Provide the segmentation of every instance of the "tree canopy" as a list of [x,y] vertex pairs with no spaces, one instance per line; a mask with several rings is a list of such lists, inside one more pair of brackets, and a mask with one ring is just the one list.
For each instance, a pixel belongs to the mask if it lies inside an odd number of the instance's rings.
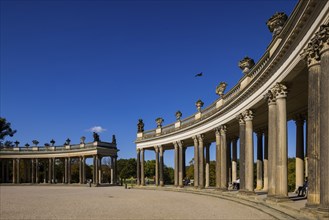
[[13,130],[11,127],[11,123],[7,122],[8,121],[4,118],[0,117],[0,145],[2,145],[4,140],[5,140],[5,137],[8,136],[12,137],[16,132],[16,130]]

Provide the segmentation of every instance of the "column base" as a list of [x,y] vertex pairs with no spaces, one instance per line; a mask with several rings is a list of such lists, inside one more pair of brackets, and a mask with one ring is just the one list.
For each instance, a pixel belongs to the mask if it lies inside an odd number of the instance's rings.
[[305,209],[312,210],[314,210],[319,208],[319,204],[309,203],[307,202],[305,205]]
[[323,208],[321,207],[317,209],[316,214],[319,219],[328,219],[329,217],[329,208]]

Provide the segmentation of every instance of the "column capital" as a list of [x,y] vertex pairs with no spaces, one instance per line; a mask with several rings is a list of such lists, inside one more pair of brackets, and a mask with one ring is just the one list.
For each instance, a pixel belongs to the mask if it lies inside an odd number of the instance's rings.
[[277,82],[275,86],[273,88],[274,91],[276,96],[276,99],[281,98],[286,98],[287,94],[288,93],[287,88],[284,84],[280,83]]
[[180,148],[184,147],[183,146],[184,141],[177,141],[177,143],[179,147]]
[[240,125],[244,125],[245,123],[244,117],[242,113],[240,113],[240,114],[236,116],[236,118],[239,122]]
[[262,129],[259,129],[255,130],[256,135],[258,136],[262,136],[264,134],[264,130]]
[[243,113],[244,121],[251,121],[253,119],[254,115],[253,116],[253,111],[249,109],[245,110]]
[[293,118],[294,122],[295,120],[296,125],[303,125],[305,121],[305,116],[302,114],[296,114]]
[[227,126],[225,125],[221,125],[220,128],[220,134],[222,135],[226,134],[227,130]]
[[320,30],[316,34],[318,37],[319,41],[319,45],[320,55],[325,52],[329,50],[329,24],[324,24],[320,26]]
[[203,142],[204,136],[204,134],[201,134],[197,136],[199,141],[199,142]]
[[140,153],[141,149],[139,148],[137,148],[136,151],[138,153]]
[[273,88],[272,90],[268,90],[268,91],[264,96],[264,100],[265,98],[268,102],[268,105],[271,105],[276,104],[276,96],[274,90],[273,92]]
[[173,144],[176,151],[178,149],[178,145],[177,141],[174,141]]
[[220,131],[221,127],[219,127],[221,126],[217,127],[213,130],[215,130],[215,135],[218,136],[220,135]]
[[158,153],[159,151],[159,146],[155,145],[157,146],[154,146],[155,152]]
[[319,48],[320,42],[318,34],[316,34],[310,41],[307,46],[307,48],[305,48],[301,55],[301,57],[307,61],[308,68],[310,68],[315,65],[319,65],[320,63],[320,50]]

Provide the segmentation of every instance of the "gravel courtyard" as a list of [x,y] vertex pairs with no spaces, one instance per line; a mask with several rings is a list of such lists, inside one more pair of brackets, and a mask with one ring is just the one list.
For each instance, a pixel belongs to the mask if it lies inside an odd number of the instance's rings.
[[217,198],[187,193],[169,192],[148,190],[126,189],[122,187],[100,187],[56,186],[51,186],[0,186],[0,219],[272,219],[274,218],[256,209],[233,202]]

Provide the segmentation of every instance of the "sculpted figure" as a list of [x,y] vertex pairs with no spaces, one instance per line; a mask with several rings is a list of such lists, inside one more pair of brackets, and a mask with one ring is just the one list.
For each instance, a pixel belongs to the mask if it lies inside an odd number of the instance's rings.
[[99,135],[95,132],[93,132],[94,143],[95,142],[99,142],[100,140],[100,139]]
[[112,135],[112,143],[115,144],[116,144],[116,139],[115,135]]
[[144,124],[142,119],[139,119],[139,121],[137,125],[138,129],[138,133],[145,131],[144,130]]

